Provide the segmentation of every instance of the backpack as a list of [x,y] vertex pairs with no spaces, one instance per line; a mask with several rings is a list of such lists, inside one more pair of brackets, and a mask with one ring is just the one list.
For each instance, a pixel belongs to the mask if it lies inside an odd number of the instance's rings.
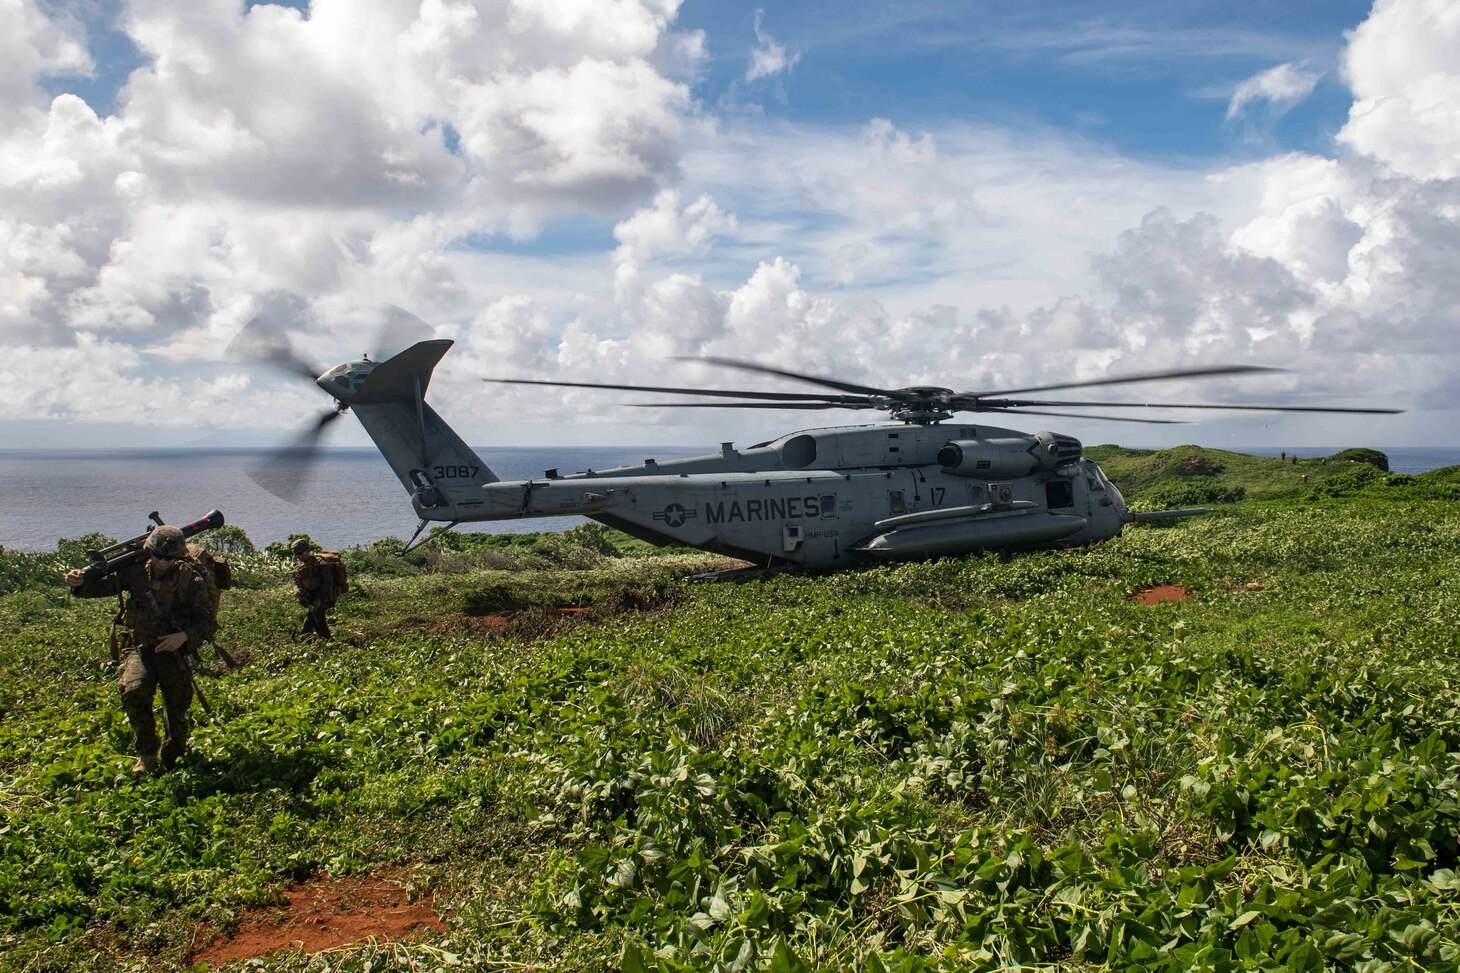
[[216,617],[221,598],[220,592],[232,588],[231,569],[227,561],[217,556],[206,548],[189,544],[188,548],[189,560],[202,569],[212,609]]
[[[188,544],[188,559],[200,568],[213,614],[216,619],[221,600],[221,591],[230,589],[232,585],[231,568],[227,561],[207,549],[197,545]],[[209,639],[219,657],[229,669],[238,669],[238,662],[214,639]]]
[[331,607],[334,602],[347,588],[347,569],[339,553],[321,550],[315,553],[319,568],[322,594],[325,588],[329,588],[328,603]]

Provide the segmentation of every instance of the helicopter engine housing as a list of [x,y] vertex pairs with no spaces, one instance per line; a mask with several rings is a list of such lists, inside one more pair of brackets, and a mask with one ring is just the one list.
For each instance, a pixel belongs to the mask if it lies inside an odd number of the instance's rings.
[[973,440],[951,440],[937,452],[937,461],[948,474],[991,480],[1013,479],[1039,471],[1048,472],[1080,458],[1083,444],[1072,437],[1050,432],[1040,432],[1031,436]]

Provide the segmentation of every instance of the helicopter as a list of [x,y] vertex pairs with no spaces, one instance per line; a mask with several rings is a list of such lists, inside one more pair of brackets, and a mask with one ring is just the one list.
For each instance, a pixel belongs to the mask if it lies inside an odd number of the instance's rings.
[[[677,408],[736,408],[814,411],[842,409],[888,413],[891,422],[803,429],[741,449],[726,441],[714,454],[593,471],[547,470],[541,478],[503,482],[425,400],[432,373],[454,342],[446,338],[423,339],[382,360],[351,360],[317,374],[257,319],[247,327],[244,354],[311,379],[336,402],[285,454],[295,461],[309,459],[325,426],[351,410],[400,480],[421,523],[403,549],[409,550],[429,525],[561,516],[585,517],[654,544],[693,547],[746,561],[757,567],[838,568],[875,561],[917,560],[993,549],[1016,550],[1087,544],[1118,536],[1127,524],[1207,514],[1203,507],[1134,513],[1097,463],[1085,457],[1080,439],[1052,431],[1025,432],[983,423],[982,415],[1033,415],[1168,424],[1175,420],[1089,414],[1068,409],[1197,409],[1393,415],[1404,410],[1382,408],[1071,400],[1026,397],[1058,390],[1283,371],[1258,365],[1227,365],[1154,371],[1018,388],[961,392],[935,385],[884,389],[737,359],[711,357],[692,360],[817,387],[807,392],[692,388],[511,378],[486,381],[528,386],[585,388],[697,396],[725,400],[633,404]],[[300,473],[286,477],[284,489],[255,477],[280,496],[292,495]]]

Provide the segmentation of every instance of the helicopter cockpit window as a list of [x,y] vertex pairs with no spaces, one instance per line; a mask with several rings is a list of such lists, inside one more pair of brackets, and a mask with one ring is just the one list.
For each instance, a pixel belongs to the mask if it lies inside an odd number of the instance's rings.
[[898,490],[888,492],[890,514],[894,516],[905,514],[907,510],[904,491]]
[[1046,494],[1047,506],[1052,509],[1061,508],[1070,508],[1074,506],[1073,486],[1070,480],[1061,478],[1049,481],[1046,485]]

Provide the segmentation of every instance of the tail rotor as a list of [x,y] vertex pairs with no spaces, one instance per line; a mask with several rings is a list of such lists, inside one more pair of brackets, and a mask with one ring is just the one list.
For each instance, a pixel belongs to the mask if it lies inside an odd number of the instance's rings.
[[[289,334],[315,334],[325,329],[317,314],[295,299],[273,301],[270,307],[250,320],[226,348],[225,356],[237,361],[267,366],[292,377],[303,379],[320,387],[335,399],[334,407],[317,415],[301,428],[288,443],[270,452],[248,472],[251,479],[268,492],[291,503],[297,498],[318,462],[325,430],[347,410],[348,404],[319,382],[323,372],[297,351]],[[421,319],[399,307],[387,304],[349,315],[353,327],[373,328],[373,336],[364,358],[380,361],[433,335],[432,329]]]

